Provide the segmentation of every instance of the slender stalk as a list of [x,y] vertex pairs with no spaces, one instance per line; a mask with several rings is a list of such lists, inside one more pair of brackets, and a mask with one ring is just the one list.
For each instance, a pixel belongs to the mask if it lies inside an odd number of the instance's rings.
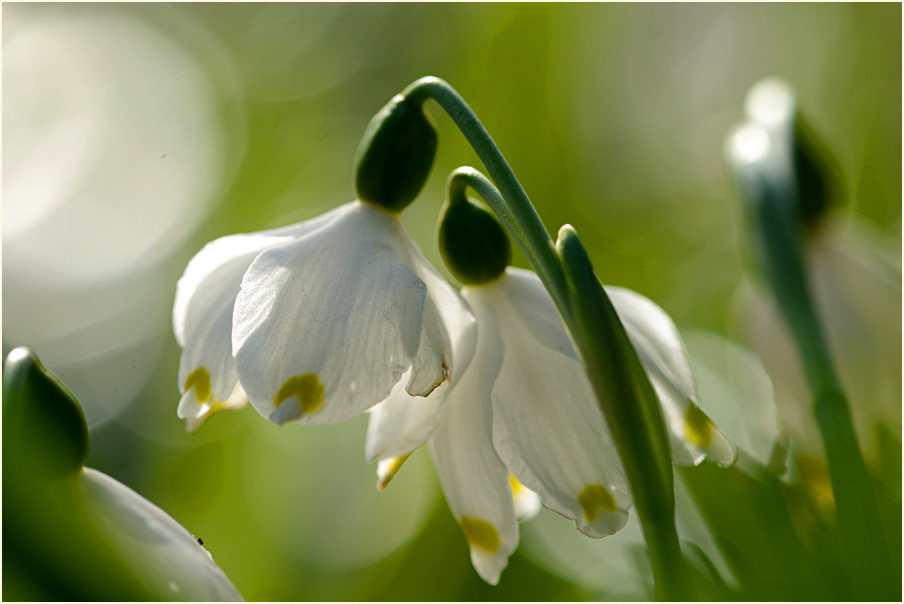
[[487,131],[463,98],[446,81],[433,77],[426,77],[413,82],[400,94],[411,101],[422,102],[431,99],[435,100],[453,120],[482,161],[503,198],[484,197],[486,201],[508,229],[551,294],[557,307],[564,316],[570,312],[568,303],[565,297],[567,290],[561,266],[556,255],[553,242],[512,170]]
[[865,596],[883,584],[883,574],[888,571],[886,562],[891,558],[879,518],[877,505],[867,468],[858,445],[848,402],[838,379],[807,284],[807,279],[796,219],[789,209],[796,207],[795,192],[788,182],[764,177],[747,182],[746,192],[756,201],[752,206],[760,235],[764,266],[782,312],[796,344],[813,397],[813,408],[825,449],[837,512],[839,529],[848,553],[856,584]]
[[464,101],[448,84],[434,78],[426,78],[411,85],[403,94],[408,99],[435,98],[452,117],[487,167],[498,188],[475,169],[459,168],[449,182],[451,199],[466,186],[471,186],[503,221],[537,272],[559,309],[579,351],[602,411],[612,432],[634,495],[635,505],[649,551],[659,600],[689,599],[690,590],[675,526],[675,505],[668,439],[657,399],[611,303],[599,282],[574,231],[569,229],[565,237],[559,236],[566,249],[557,250],[522,188],[489,135]]

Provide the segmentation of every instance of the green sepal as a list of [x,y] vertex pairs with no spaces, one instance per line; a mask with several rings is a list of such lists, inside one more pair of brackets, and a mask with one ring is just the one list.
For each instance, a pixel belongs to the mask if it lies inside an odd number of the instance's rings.
[[439,248],[445,264],[456,278],[465,285],[488,283],[497,279],[504,273],[512,258],[511,245],[504,229],[490,212],[465,197],[463,187],[457,189],[450,185],[449,198],[443,206],[439,228]]
[[58,479],[81,470],[88,453],[89,439],[85,416],[74,395],[50,372],[44,367],[33,351],[24,346],[11,351],[6,357],[3,370],[3,419],[4,457],[12,464],[27,466],[43,478]]
[[373,117],[366,130],[359,146],[356,159],[355,185],[358,199],[398,213],[409,205],[417,196],[428,178],[434,159],[438,142],[436,130],[422,108],[422,102],[411,100],[401,95],[396,95]]

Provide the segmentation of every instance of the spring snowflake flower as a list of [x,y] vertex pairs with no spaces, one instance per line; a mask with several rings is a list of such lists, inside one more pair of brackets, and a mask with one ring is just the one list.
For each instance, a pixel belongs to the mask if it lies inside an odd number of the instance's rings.
[[460,350],[467,351],[466,341],[474,339],[474,320],[457,291],[436,273],[410,239],[397,213],[357,200],[313,219],[280,229],[224,237],[207,244],[190,262],[178,284],[173,313],[174,333],[183,350],[179,378],[182,396],[177,413],[192,431],[214,412],[250,402],[259,413],[278,425],[293,420],[314,424],[337,422],[361,413],[389,396],[396,384],[407,396],[426,397],[450,378],[453,365],[452,339],[463,342]]
[[[474,359],[442,395],[442,402],[430,444],[446,498],[469,543],[473,565],[484,580],[495,585],[518,541],[517,520],[536,511],[536,493],[543,505],[572,520],[584,534],[597,538],[614,533],[624,526],[633,500],[616,449],[581,363],[550,297],[535,273],[508,267],[499,279],[483,285],[468,285],[461,290],[479,323]],[[693,465],[708,457],[721,465],[732,464],[736,456],[733,445],[696,405],[696,388],[686,352],[674,324],[658,306],[636,293],[620,288],[606,288],[660,400],[671,440],[674,460]],[[377,478],[385,485],[409,453],[402,448],[391,451],[396,457],[382,456]],[[396,401],[393,416],[417,415],[420,401]],[[384,422],[382,404],[372,411],[368,442],[379,437],[374,425]]]

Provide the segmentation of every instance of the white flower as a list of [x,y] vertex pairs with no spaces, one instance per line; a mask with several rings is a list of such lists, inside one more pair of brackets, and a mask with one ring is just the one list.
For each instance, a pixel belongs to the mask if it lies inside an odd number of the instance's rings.
[[474,331],[474,320],[457,291],[440,278],[411,240],[397,214],[356,200],[316,218],[281,229],[224,237],[208,244],[192,259],[178,284],[173,314],[175,336],[183,349],[179,380],[183,394],[178,413],[192,430],[217,410],[250,402],[260,414],[278,424],[293,420],[316,424],[341,421],[362,412],[388,397],[396,384],[409,396],[425,397],[450,378],[453,362],[451,339],[466,340]]
[[[537,276],[532,272],[510,268],[498,279],[486,285],[468,285],[461,291],[477,318],[478,332],[475,355],[463,374],[448,386],[430,443],[447,501],[470,546],[472,563],[483,579],[495,585],[518,541],[516,506],[530,506],[530,491],[536,492],[545,506],[574,521],[582,532],[594,538],[612,534],[624,526],[633,500],[613,442],[582,365],[550,297]],[[649,377],[661,399],[676,461],[697,464],[707,455],[719,464],[731,464],[736,456],[732,445],[694,403],[696,389],[685,350],[674,325],[662,310],[638,294],[618,288],[606,288]],[[394,449],[391,458],[382,455],[378,473],[382,484],[391,477],[410,450]],[[420,402],[398,401],[395,416],[415,413]],[[372,410],[371,426],[383,409]],[[369,442],[379,431],[369,431]]]

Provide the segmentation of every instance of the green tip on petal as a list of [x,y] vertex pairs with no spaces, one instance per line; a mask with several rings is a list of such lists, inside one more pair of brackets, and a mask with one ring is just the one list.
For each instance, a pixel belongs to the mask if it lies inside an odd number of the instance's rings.
[[394,212],[400,212],[416,198],[429,176],[438,143],[435,128],[423,110],[422,102],[410,100],[398,94],[371,119],[359,146],[356,161],[355,185],[358,199]]
[[466,187],[474,173],[469,169],[459,169],[452,173],[447,184],[447,200],[442,209],[439,231],[439,247],[445,263],[456,278],[464,284],[473,285],[491,282],[499,278],[511,262],[512,255],[510,242],[505,231],[493,214],[466,197]]
[[57,479],[76,472],[82,468],[88,452],[89,438],[85,416],[74,395],[50,372],[43,366],[33,351],[24,346],[11,351],[4,362],[3,375],[3,422],[4,456],[11,462],[34,471],[46,478]]

